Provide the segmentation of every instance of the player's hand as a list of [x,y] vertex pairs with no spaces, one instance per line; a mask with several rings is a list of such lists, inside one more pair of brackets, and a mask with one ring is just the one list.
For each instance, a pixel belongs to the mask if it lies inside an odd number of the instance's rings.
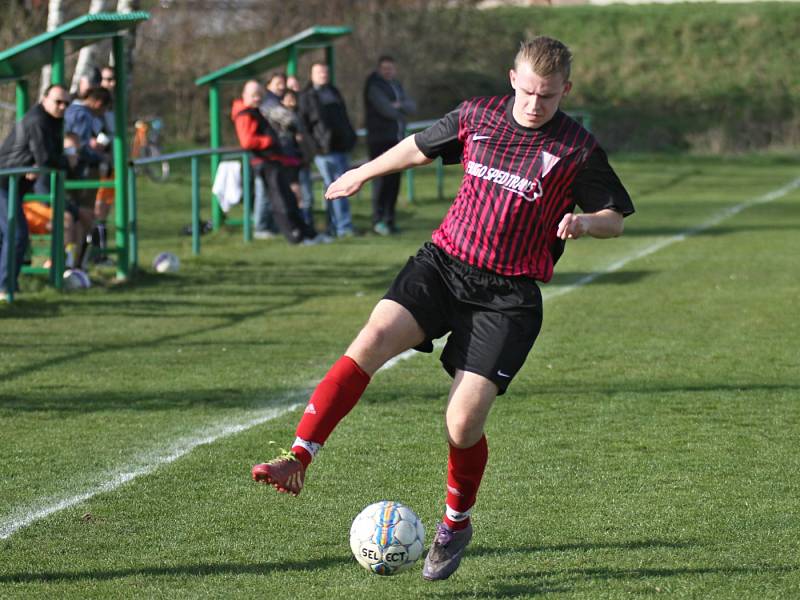
[[557,233],[557,237],[563,240],[572,239],[576,239],[584,235],[588,232],[588,224],[583,216],[572,213],[567,213],[562,219],[558,227]]
[[350,196],[359,191],[364,183],[357,173],[357,168],[346,172],[331,184],[327,189],[325,193],[325,198],[329,200],[337,198]]

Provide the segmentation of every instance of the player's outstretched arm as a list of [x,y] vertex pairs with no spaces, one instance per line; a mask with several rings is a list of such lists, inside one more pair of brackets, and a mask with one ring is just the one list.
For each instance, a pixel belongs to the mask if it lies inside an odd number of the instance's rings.
[[325,194],[326,199],[349,196],[355,193],[368,181],[373,178],[385,175],[411,167],[427,164],[433,161],[421,152],[417,146],[413,135],[410,135],[386,152],[374,159],[355,169],[346,172],[329,186]]
[[624,227],[622,214],[612,209],[605,209],[594,213],[585,213],[581,214],[567,213],[562,219],[558,227],[557,235],[561,240],[574,239],[587,235],[597,238],[606,238],[617,237],[622,234]]

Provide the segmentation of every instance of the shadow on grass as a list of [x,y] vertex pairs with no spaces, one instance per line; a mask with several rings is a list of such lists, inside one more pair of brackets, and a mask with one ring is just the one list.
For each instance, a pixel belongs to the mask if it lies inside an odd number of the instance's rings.
[[224,389],[201,389],[193,390],[136,392],[118,391],[87,392],[82,390],[78,393],[69,390],[65,391],[62,385],[56,384],[50,386],[44,385],[35,393],[28,393],[22,396],[0,394],[0,408],[20,412],[53,412],[87,414],[99,411],[120,410],[156,412],[198,407],[221,409],[262,409],[266,402],[295,393],[299,394],[302,388],[294,389],[273,388],[260,390]]
[[154,577],[180,577],[191,576],[198,577],[222,575],[266,575],[288,571],[307,571],[340,567],[354,562],[351,556],[346,557],[330,557],[304,561],[292,560],[277,562],[247,563],[201,563],[194,565],[157,566],[104,570],[99,569],[73,572],[64,571],[62,572],[54,571],[15,573],[0,576],[0,583],[49,583],[79,581],[105,581],[139,576]]
[[[510,582],[508,577],[492,586],[493,589],[475,593],[474,597],[483,598],[519,598],[556,593],[574,592],[579,584],[611,580],[630,581],[643,580],[651,578],[695,577],[714,575],[726,576],[745,575],[758,575],[796,572],[800,569],[798,565],[751,566],[747,567],[692,567],[621,569],[609,568],[580,568],[548,571],[540,570],[522,571],[512,577]],[[444,594],[437,597],[458,598],[461,594]],[[651,592],[658,592],[655,581]]]
[[217,315],[223,322],[191,329],[177,333],[147,339],[136,342],[99,342],[91,348],[66,352],[63,355],[28,364],[2,373],[3,380],[7,381],[20,377],[28,375],[33,372],[52,367],[69,364],[78,360],[95,356],[101,356],[106,353],[123,350],[144,349],[150,348],[155,345],[178,341],[188,337],[211,333],[233,327],[249,319],[260,317],[269,312],[298,305],[303,298],[294,298],[286,302],[267,308],[260,307],[254,310],[238,313]]

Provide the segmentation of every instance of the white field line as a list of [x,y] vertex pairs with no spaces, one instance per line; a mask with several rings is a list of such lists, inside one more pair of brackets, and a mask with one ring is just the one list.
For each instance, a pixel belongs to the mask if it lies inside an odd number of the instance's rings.
[[[0,520],[0,539],[6,539],[20,529],[60,511],[70,508],[101,493],[112,491],[137,477],[150,474],[161,466],[175,462],[199,446],[213,443],[221,439],[242,432],[279,417],[303,405],[305,401],[297,401],[307,396],[307,390],[303,389],[288,394],[279,400],[279,405],[262,411],[259,415],[238,423],[231,423],[201,430],[193,437],[176,442],[173,446],[142,457],[142,465],[125,467],[100,484],[76,495],[60,499],[49,498],[18,510]],[[786,195],[800,186],[800,177],[780,188],[721,211],[701,224],[670,237],[660,240],[597,271],[580,279],[574,283],[560,288],[546,289],[543,295],[544,299],[551,299],[563,295],[587,284],[606,274],[620,270],[629,263],[654,253],[668,246],[711,228],[752,206],[769,203]],[[380,370],[390,369],[400,362],[417,355],[414,350],[409,350],[388,361]]]
[[181,458],[199,446],[213,443],[221,439],[250,429],[263,423],[277,418],[304,405],[304,402],[298,402],[301,396],[307,396],[308,390],[304,390],[293,392],[280,399],[277,406],[259,411],[258,415],[243,421],[224,424],[198,431],[190,438],[179,440],[169,447],[138,457],[137,464],[122,467],[119,472],[108,474],[106,480],[99,484],[75,495],[59,499],[50,498],[37,502],[32,506],[16,511],[0,520],[0,539],[6,539],[20,529],[60,511],[72,507],[101,493],[112,491],[135,478],[152,473],[161,466],[169,464]]

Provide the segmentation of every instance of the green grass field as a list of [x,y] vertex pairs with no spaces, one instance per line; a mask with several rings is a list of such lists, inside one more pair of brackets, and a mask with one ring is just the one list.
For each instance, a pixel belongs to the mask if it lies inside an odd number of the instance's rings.
[[[287,498],[249,480],[249,468],[290,443],[308,391],[344,349],[394,275],[440,220],[448,204],[434,200],[431,171],[419,173],[419,200],[402,206],[403,235],[389,239],[367,235],[328,246],[289,248],[282,241],[243,243],[239,230],[204,236],[202,257],[191,258],[190,239],[177,234],[189,218],[188,179],[180,171],[167,185],[141,184],[141,263],[146,266],[160,250],[175,251],[183,261],[179,274],[159,276],[146,269],[134,282],[60,295],[27,278],[15,304],[0,307],[0,597],[85,598],[149,597],[402,598],[613,598],[663,595],[681,598],[800,598],[799,436],[800,432],[800,322],[797,318],[800,217],[797,161],[779,157],[633,157],[613,160],[638,205],[622,239],[572,241],[545,293],[545,325],[533,352],[508,394],[497,401],[488,428],[490,461],[475,511],[476,536],[460,570],[449,581],[432,584],[420,579],[421,566],[392,578],[373,577],[354,562],[347,545],[350,521],[366,504],[387,497],[413,506],[431,532],[443,506],[446,459],[442,414],[449,381],[435,356],[417,355],[377,374],[361,403],[336,431],[312,468],[301,497]],[[360,227],[368,227],[368,196],[353,202]],[[448,171],[446,191],[453,192],[459,175]]]

